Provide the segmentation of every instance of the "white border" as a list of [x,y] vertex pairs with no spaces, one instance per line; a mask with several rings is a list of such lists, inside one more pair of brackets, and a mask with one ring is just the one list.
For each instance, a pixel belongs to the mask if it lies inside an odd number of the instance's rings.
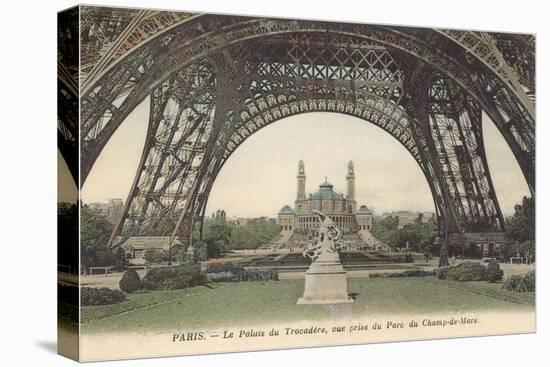
[[[3,5],[2,30],[2,129],[0,149],[2,202],[2,253],[2,349],[1,360],[7,365],[69,366],[75,363],[55,355],[56,325],[56,217],[56,12],[76,4],[66,0],[44,2],[7,2]],[[537,34],[538,49],[537,62],[537,135],[538,293],[538,333],[533,335],[524,335],[413,342],[307,349],[102,363],[101,366],[180,366],[184,364],[194,366],[274,366],[314,364],[318,366],[352,365],[413,366],[542,366],[548,363],[547,351],[550,331],[548,289],[548,247],[550,239],[545,230],[548,201],[549,175],[546,170],[550,144],[543,144],[548,137],[549,99],[548,88],[550,81],[546,67],[550,67],[549,48],[550,30],[544,1],[465,0],[455,1],[367,1],[338,0],[333,2],[285,0],[263,1],[229,0],[165,0],[101,1],[96,4],[254,15],[423,26],[429,27],[484,29]]]

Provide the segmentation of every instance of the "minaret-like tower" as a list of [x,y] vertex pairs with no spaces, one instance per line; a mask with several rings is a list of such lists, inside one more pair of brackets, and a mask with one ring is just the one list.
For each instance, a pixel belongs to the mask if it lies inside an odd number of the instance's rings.
[[297,185],[297,201],[306,199],[305,185],[306,179],[305,168],[303,160],[300,160],[298,164]]
[[355,179],[354,166],[352,161],[351,160],[348,164],[348,169],[346,178],[347,184],[347,199],[350,200],[355,200]]
[[350,213],[356,213],[355,189],[355,178],[354,165],[351,160],[348,164],[346,179],[347,185],[347,211]]

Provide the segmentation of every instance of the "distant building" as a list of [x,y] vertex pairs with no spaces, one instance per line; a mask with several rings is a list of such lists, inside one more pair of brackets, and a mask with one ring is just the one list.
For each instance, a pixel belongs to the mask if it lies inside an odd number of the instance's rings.
[[107,217],[108,213],[108,204],[103,202],[93,202],[87,204],[88,208],[90,209],[99,215],[105,217]]
[[369,209],[366,206],[362,205],[356,214],[356,218],[359,230],[366,230],[370,231],[372,229],[373,219],[373,212]]
[[123,214],[124,207],[124,203],[122,199],[118,198],[113,198],[115,199],[109,199],[108,202],[108,209],[107,218],[111,223],[116,225],[121,218]]
[[426,212],[404,211],[399,211],[395,212],[387,212],[382,214],[382,218],[393,217],[398,217],[398,224],[397,228],[401,229],[408,225],[419,222],[422,223],[427,223],[435,218],[435,214],[432,212]]
[[228,217],[224,220],[228,223],[238,228],[249,225],[252,225],[260,223],[276,223],[276,219],[267,217],[263,216],[265,217]]
[[315,192],[307,195],[305,190],[306,178],[304,161],[300,160],[298,165],[297,186],[297,196],[295,202],[294,209],[287,204],[278,212],[278,222],[282,231],[293,231],[306,233],[318,230],[319,225],[318,216],[312,211],[316,210],[322,212],[334,221],[337,226],[345,233],[355,233],[361,228],[360,225],[370,230],[372,226],[372,212],[365,206],[361,207],[362,211],[359,214],[356,209],[357,205],[355,198],[355,175],[353,161],[348,163],[346,179],[347,185],[346,195],[333,191],[334,186],[329,183],[327,179],[319,185],[319,189]]
[[[130,263],[136,265],[140,265],[145,263],[144,255],[146,250],[151,249],[156,249],[163,250],[167,252],[170,248],[170,236],[132,236],[122,243],[121,247],[124,249],[128,257]],[[173,255],[178,251],[185,248],[179,237],[175,237],[171,249]]]
[[118,198],[113,198],[115,199],[110,199],[106,202],[95,202],[87,204],[89,208],[107,219],[112,224],[116,225],[122,216],[123,214],[124,204],[122,199]]
[[294,226],[295,220],[295,211],[288,205],[286,205],[279,211],[278,216],[278,222],[280,226],[281,231],[291,231],[295,230]]

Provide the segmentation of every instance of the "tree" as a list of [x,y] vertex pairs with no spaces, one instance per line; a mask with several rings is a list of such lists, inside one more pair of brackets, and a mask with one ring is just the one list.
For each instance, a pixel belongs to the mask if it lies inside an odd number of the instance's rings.
[[222,256],[225,251],[225,249],[222,241],[218,241],[213,239],[208,239],[207,241],[206,239],[207,257],[210,258],[214,258]]
[[207,252],[209,257],[217,257],[224,254],[227,250],[229,246],[231,237],[232,228],[226,223],[225,218],[221,219],[217,219],[208,226],[208,230],[205,237],[206,237],[205,241],[207,245]]
[[114,265],[115,259],[114,253],[107,245],[111,233],[113,229],[113,225],[103,216],[84,204],[81,209],[81,261],[82,265],[85,270],[91,266],[109,266]]
[[446,243],[443,243],[440,250],[439,265],[437,266],[442,267],[449,266],[448,254],[447,245]]
[[180,264],[182,264],[189,260],[193,261],[193,257],[192,259],[189,259],[189,257],[187,253],[183,250],[178,250],[175,256],[176,261]]
[[399,231],[397,228],[399,220],[397,216],[390,216],[383,218],[373,218],[372,234],[381,241],[393,247],[397,247],[399,240]]
[[534,261],[535,251],[535,241],[531,240],[521,242],[512,242],[505,244],[501,245],[501,253],[505,260],[509,260],[511,256],[512,257],[518,256],[530,256],[530,261]]
[[382,219],[374,218],[372,231],[373,235],[383,242],[393,247],[398,247],[405,248],[408,241],[410,250],[422,251],[425,246],[426,248],[426,243],[432,243],[436,235],[437,226],[433,220],[423,223],[420,218],[400,229],[397,228],[399,220],[398,217],[391,217],[382,218]]
[[147,263],[151,263],[156,264],[164,262],[168,260],[168,253],[164,249],[158,248],[149,248],[145,250],[144,254],[144,258]]
[[502,271],[497,261],[496,263],[494,260],[489,262],[486,273],[487,275],[487,279],[492,283],[499,281],[501,281],[503,277],[503,269]]
[[522,204],[518,204],[514,206],[515,211],[514,215],[508,219],[507,225],[507,229],[509,237],[519,242],[531,241],[535,241],[535,202],[533,198],[523,197]]
[[274,222],[269,221],[264,218],[254,218],[241,227],[233,228],[231,232],[231,249],[256,249],[261,245],[269,242],[276,238],[280,232],[279,226]]
[[115,269],[116,271],[120,271],[124,270],[127,266],[127,257],[126,253],[122,247],[118,247],[116,251],[114,256],[115,258],[114,263]]
[[119,282],[119,287],[123,292],[128,293],[132,293],[138,291],[141,287],[141,280],[138,273],[134,269],[130,269],[125,272]]

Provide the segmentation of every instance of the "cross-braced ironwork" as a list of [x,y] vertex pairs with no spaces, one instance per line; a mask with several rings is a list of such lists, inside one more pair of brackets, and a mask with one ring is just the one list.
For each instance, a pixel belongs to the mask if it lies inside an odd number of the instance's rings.
[[[482,112],[486,113],[500,130],[519,163],[531,191],[535,191],[534,168],[535,137],[534,94],[534,37],[528,36],[352,24],[147,11],[135,11],[105,8],[90,13],[84,7],[82,34],[85,71],[81,78],[82,185],[106,143],[132,110],[148,96],[151,101],[149,128],[142,158],[120,222],[111,236],[111,243],[118,243],[128,236],[162,234],[187,237],[192,227],[193,217],[203,217],[211,187],[226,160],[248,137],[265,126],[288,116],[315,111],[338,112],[358,117],[387,131],[409,151],[425,175],[433,195],[440,231],[445,234],[492,233],[504,230],[504,221],[494,190],[485,155],[481,125]],[[93,29],[108,29],[105,35]]]

